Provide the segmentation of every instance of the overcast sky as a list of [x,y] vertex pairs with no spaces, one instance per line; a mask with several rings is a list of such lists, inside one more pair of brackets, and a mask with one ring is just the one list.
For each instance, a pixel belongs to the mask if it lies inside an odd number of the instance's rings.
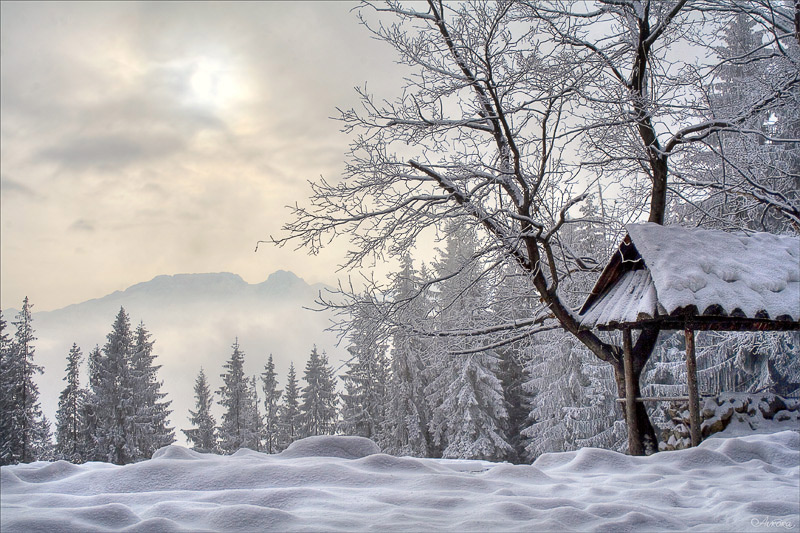
[[196,3],[2,2],[2,86],[0,270],[3,308],[17,307],[27,294],[40,312],[104,295],[161,274],[229,271],[255,284],[277,269],[291,270],[308,281],[334,283],[345,240],[316,257],[267,245],[254,254],[255,241],[277,234],[290,213],[284,206],[304,199],[309,191],[306,180],[339,175],[348,141],[335,120],[336,108],[356,105],[354,86],[367,82],[371,91],[387,96],[396,92],[401,76],[392,49],[372,39],[350,10],[354,4],[339,2]]

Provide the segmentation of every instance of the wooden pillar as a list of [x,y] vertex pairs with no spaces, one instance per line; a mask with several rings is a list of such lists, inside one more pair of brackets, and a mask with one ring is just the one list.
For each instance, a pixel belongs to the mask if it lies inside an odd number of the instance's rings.
[[699,445],[701,438],[701,424],[697,378],[697,370],[695,352],[695,344],[694,331],[688,327],[685,330],[687,382],[689,401],[690,426],[691,442],[693,447]]
[[644,455],[644,451],[641,440],[639,436],[638,422],[636,414],[636,410],[635,375],[633,369],[632,344],[632,336],[630,328],[625,328],[622,330],[623,338],[623,360],[625,383],[625,408],[628,437],[629,455]]

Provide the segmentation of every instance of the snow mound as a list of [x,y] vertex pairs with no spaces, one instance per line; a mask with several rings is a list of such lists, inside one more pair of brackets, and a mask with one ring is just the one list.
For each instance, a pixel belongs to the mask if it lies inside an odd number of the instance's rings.
[[262,455],[261,453],[248,448],[241,448],[233,454],[233,457],[259,457]]
[[621,471],[630,468],[634,465],[635,458],[608,450],[592,448],[584,448],[573,452],[552,453],[544,454],[535,461],[532,466],[543,469],[567,469],[574,472],[587,472],[604,471],[610,468]]
[[280,453],[278,457],[287,458],[312,457],[334,457],[346,459],[357,459],[381,453],[380,448],[371,440],[363,437],[349,436],[312,436],[293,442],[287,449]]
[[205,455],[181,446],[174,445],[170,445],[161,448],[155,452],[152,457],[153,460],[159,459],[192,460],[203,459]]
[[374,453],[356,460],[355,464],[362,469],[372,471],[385,471],[390,470],[394,471],[415,472],[433,472],[435,471],[425,459],[420,459],[409,457],[397,457],[381,453]]
[[142,531],[209,531],[213,532],[402,531],[800,531],[800,436],[795,431],[708,440],[693,449],[663,452],[647,457],[632,457],[606,450],[590,449],[542,455],[532,466],[480,461],[394,457],[380,453],[371,440],[354,437],[320,437],[302,440],[282,454],[272,455],[246,450],[229,457],[195,453],[176,446],[164,447],[153,460],[122,466],[94,462],[81,465],[41,462],[0,467],[0,530],[4,533],[44,531],[75,532]]
[[33,470],[23,472],[19,472],[19,479],[31,483],[42,483],[59,480],[75,474],[81,471],[80,466],[61,460],[50,463],[46,462],[33,463],[36,465],[45,465],[40,468]]
[[800,433],[793,431],[784,431],[774,435],[771,442],[771,446],[766,447],[761,445],[762,441],[755,435],[731,439],[720,438],[704,441],[701,445],[704,449],[713,450],[726,456],[736,463],[745,463],[751,461],[759,461],[767,465],[772,465],[789,468],[798,464],[798,451],[800,451]]

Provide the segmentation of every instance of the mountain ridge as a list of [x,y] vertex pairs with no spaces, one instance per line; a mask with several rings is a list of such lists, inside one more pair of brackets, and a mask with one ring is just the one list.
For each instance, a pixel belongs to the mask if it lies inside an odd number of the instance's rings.
[[[268,275],[267,279],[261,282],[251,283],[244,280],[240,275],[228,272],[160,274],[147,281],[139,282],[121,290],[117,290],[102,296],[67,305],[53,310],[36,311],[34,301],[34,315],[38,316],[65,311],[87,305],[100,305],[105,302],[113,301],[140,294],[154,294],[159,291],[163,297],[165,292],[173,292],[178,289],[205,289],[206,293],[216,292],[219,296],[220,290],[225,287],[245,292],[250,289],[254,294],[267,295],[277,295],[286,294],[289,287],[297,289],[307,288],[312,290],[316,293],[329,289],[328,285],[321,283],[309,284],[302,278],[290,271],[279,269]],[[4,319],[10,323],[20,309],[11,307],[3,310]],[[198,285],[202,281],[214,282],[204,285]]]

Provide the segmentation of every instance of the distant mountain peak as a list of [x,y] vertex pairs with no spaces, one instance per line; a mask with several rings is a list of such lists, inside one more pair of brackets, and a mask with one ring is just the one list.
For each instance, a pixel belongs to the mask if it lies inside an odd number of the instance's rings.
[[[277,270],[268,276],[267,280],[260,283],[250,284],[237,274],[228,272],[206,273],[186,273],[158,275],[150,280],[132,285],[125,289],[115,291],[102,297],[68,305],[63,308],[52,311],[34,311],[36,315],[55,313],[71,309],[81,309],[86,312],[87,306],[99,309],[113,308],[115,312],[123,305],[126,309],[135,302],[156,305],[162,309],[202,301],[212,304],[225,302],[232,298],[299,298],[312,299],[309,291],[316,292],[325,285],[318,284],[311,286],[291,271]],[[17,309],[3,309],[3,318],[9,323],[16,315]]]
[[290,283],[294,284],[299,282],[305,284],[307,283],[291,271],[281,270],[277,270],[268,276],[266,283],[273,284],[281,284]]
[[126,295],[133,295],[142,293],[157,294],[162,294],[187,291],[198,293],[209,293],[238,291],[246,288],[248,284],[238,275],[225,272],[220,273],[200,273],[190,274],[186,273],[170,275],[159,275],[149,281],[136,284],[123,291]]

